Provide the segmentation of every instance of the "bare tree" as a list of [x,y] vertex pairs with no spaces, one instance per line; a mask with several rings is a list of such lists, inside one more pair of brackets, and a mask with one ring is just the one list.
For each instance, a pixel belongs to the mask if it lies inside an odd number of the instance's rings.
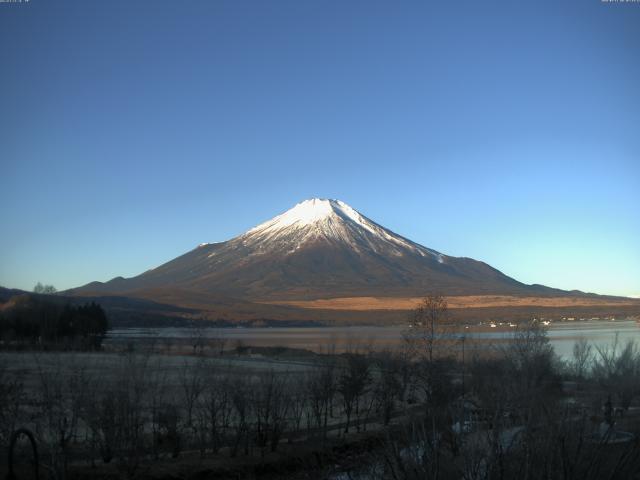
[[596,346],[596,354],[593,364],[593,374],[597,381],[606,389],[617,396],[622,408],[626,411],[629,407],[634,397],[638,394],[640,379],[640,353],[634,341],[630,339],[621,349],[617,334],[611,346]]
[[252,402],[255,422],[254,426],[257,443],[263,456],[265,452],[265,447],[269,446],[272,452],[276,450],[287,423],[288,406],[289,404],[285,395],[285,388],[286,384],[282,374],[278,375],[272,370],[262,375],[253,391],[254,393]]
[[205,376],[204,378],[205,365],[200,358],[195,365],[192,364],[185,359],[179,374],[179,380],[182,393],[182,404],[186,413],[185,420],[185,428],[193,434],[196,434],[194,420],[194,411],[205,388]]
[[145,407],[148,390],[148,377],[149,371],[148,366],[149,356],[132,353],[128,353],[123,358],[115,374],[117,379],[112,392],[114,407],[114,422],[116,426],[116,456],[118,469],[126,476],[130,478],[135,476],[139,468],[144,452],[145,443],[144,430],[145,424],[148,420],[147,411]]
[[378,374],[375,383],[373,396],[376,400],[377,406],[377,410],[381,412],[383,416],[383,424],[388,425],[396,407],[396,403],[404,399],[404,391],[408,383],[403,381],[405,372],[409,370],[405,362],[398,356],[388,352],[384,352],[376,357],[376,362],[378,369]]
[[327,429],[330,412],[336,390],[335,367],[333,363],[329,363],[318,367],[310,376],[308,384],[309,394],[309,399],[312,415],[315,421],[316,427],[320,430],[322,438],[326,438]]
[[572,363],[571,361],[572,373],[579,379],[583,379],[590,365],[592,358],[592,347],[585,338],[580,338],[574,343],[572,351]]
[[410,316],[411,327],[409,331],[405,333],[405,339],[412,348],[414,355],[432,362],[434,359],[434,353],[436,346],[436,342],[443,339],[443,333],[445,333],[445,325],[448,320],[448,308],[446,300],[442,295],[436,294],[432,294],[425,297],[417,307],[412,312]]
[[383,448],[376,455],[377,462],[381,464],[381,470],[373,471],[372,478],[381,479],[391,478],[400,480],[441,479],[457,478],[451,474],[454,466],[454,462],[445,462],[442,458],[441,442],[439,435],[434,435],[430,428],[420,421],[414,421],[409,424],[399,433],[394,436],[388,435],[383,442]]
[[87,397],[82,409],[81,414],[83,421],[90,433],[90,440],[91,450],[100,456],[104,463],[109,463],[113,459],[117,446],[117,434],[116,403],[110,387],[98,383],[94,381],[94,388],[91,389],[91,395]]
[[219,332],[209,340],[209,345],[210,345],[214,355],[223,356],[228,340],[223,332]]
[[538,322],[532,322],[526,325],[519,326],[514,333],[513,337],[503,350],[507,364],[514,370],[514,379],[519,380],[523,395],[530,397],[531,390],[540,387],[554,379],[556,375],[556,370],[555,366],[557,359],[548,338],[546,328]]
[[44,285],[40,282],[38,282],[34,287],[34,293],[43,294],[49,294],[47,295],[53,294],[57,292],[57,290],[53,285],[49,285],[49,284]]
[[204,348],[206,344],[206,334],[201,321],[195,320],[191,322],[191,337],[190,342],[192,346],[193,350],[193,354],[201,356],[204,352]]
[[8,445],[11,434],[15,429],[19,421],[22,417],[22,411],[24,407],[25,393],[23,382],[17,376],[12,374],[6,369],[5,365],[0,363],[0,445]]
[[213,453],[217,453],[220,448],[225,437],[225,432],[230,428],[230,419],[232,414],[231,389],[231,383],[230,376],[226,374],[222,374],[215,370],[210,370],[206,378],[206,387],[201,398],[201,403],[199,408],[200,422],[203,433],[206,437],[209,447]]
[[158,460],[160,453],[160,449],[163,438],[161,426],[161,421],[162,417],[166,412],[163,407],[166,405],[168,396],[167,373],[166,369],[157,369],[149,373],[149,381],[147,393],[148,401],[148,408],[151,421],[150,423],[152,442],[152,449],[154,457]]
[[52,471],[55,478],[66,479],[70,452],[70,447],[76,435],[84,398],[88,390],[86,386],[87,379],[83,368],[71,359],[68,365],[63,362],[63,358],[56,358],[52,365],[45,365],[41,358],[35,357],[38,368],[37,415],[40,420],[37,424],[37,432],[42,442],[46,445]]
[[183,441],[180,410],[176,404],[171,402],[160,403],[156,409],[155,407],[153,416],[155,443],[158,445],[153,447],[158,452],[161,443],[166,451],[168,449],[171,453],[172,458],[177,458],[182,451]]
[[291,425],[290,434],[287,442],[292,444],[293,436],[299,432],[301,428],[302,419],[308,407],[308,393],[307,377],[303,376],[299,377],[295,375],[290,375],[287,381],[286,391],[288,392],[288,398],[289,408],[291,415]]
[[237,456],[240,445],[244,444],[244,451],[245,455],[249,455],[249,438],[251,398],[249,387],[246,382],[236,376],[231,383],[230,399],[233,409],[233,415],[231,423],[234,431],[234,438],[231,453],[231,457]]
[[[341,395],[343,402],[343,406],[346,417],[345,433],[349,432],[351,418],[354,410],[357,418],[359,414],[361,398],[365,393],[371,381],[371,376],[369,370],[369,360],[361,354],[350,353],[345,355],[346,364],[342,370],[338,380],[337,390]],[[359,431],[359,423],[357,427]]]

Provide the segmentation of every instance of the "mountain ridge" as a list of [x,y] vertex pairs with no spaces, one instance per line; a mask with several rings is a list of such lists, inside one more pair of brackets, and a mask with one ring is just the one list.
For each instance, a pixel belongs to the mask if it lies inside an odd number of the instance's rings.
[[540,295],[580,295],[575,293],[539,285],[527,285],[508,276],[484,262],[467,257],[452,257],[414,242],[383,227],[340,200],[314,198],[307,200],[227,241],[214,243],[204,243],[166,263],[130,278],[117,277],[105,283],[93,282],[68,292],[70,293],[125,294],[132,291],[159,288],[175,288],[257,301],[324,298],[339,296],[414,296],[436,291],[448,295],[493,294],[527,295],[535,292]]

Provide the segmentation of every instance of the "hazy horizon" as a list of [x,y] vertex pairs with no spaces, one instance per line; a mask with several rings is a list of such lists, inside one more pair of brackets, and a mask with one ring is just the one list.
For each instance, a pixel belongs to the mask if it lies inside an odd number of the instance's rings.
[[66,289],[119,276],[130,277],[175,258],[202,243],[228,240],[312,197],[338,198],[379,224],[415,242],[448,255],[469,257],[483,261],[521,282],[603,294],[640,297],[640,90],[640,11],[639,4],[577,1],[436,3],[278,2],[45,2],[0,3],[0,39],[4,44],[0,82],[0,213],[3,225],[0,237],[0,286],[30,290],[38,281]]

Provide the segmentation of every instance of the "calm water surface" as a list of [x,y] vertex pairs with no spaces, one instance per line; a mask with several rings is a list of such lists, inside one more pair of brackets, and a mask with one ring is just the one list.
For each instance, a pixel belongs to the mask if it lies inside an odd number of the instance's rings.
[[[207,338],[224,338],[230,349],[239,344],[263,346],[283,346],[321,351],[326,351],[332,344],[339,351],[349,347],[365,347],[370,345],[379,348],[392,348],[403,342],[403,335],[408,329],[404,326],[377,327],[373,326],[353,326],[351,327],[334,327],[232,328],[209,328],[197,330],[197,334]],[[558,354],[564,358],[570,356],[575,341],[583,337],[593,345],[611,345],[617,336],[619,342],[623,343],[630,339],[640,342],[640,327],[634,320],[617,320],[615,321],[584,321],[551,323],[548,328],[549,339]],[[135,339],[160,342],[165,338],[187,341],[194,338],[195,330],[187,328],[132,328],[128,329],[115,329],[109,332],[107,342],[121,342]],[[462,329],[454,334],[473,341],[474,347],[467,343],[468,348],[487,348],[493,343],[508,341],[513,336],[513,329],[507,328],[471,327],[467,329]]]

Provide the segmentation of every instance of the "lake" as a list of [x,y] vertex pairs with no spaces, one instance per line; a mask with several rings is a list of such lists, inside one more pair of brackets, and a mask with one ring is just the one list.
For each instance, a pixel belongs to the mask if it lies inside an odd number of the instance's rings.
[[[207,339],[224,339],[228,348],[234,348],[238,345],[273,346],[281,346],[325,352],[333,346],[338,351],[343,351],[349,348],[362,348],[370,346],[378,349],[398,347],[403,340],[403,334],[408,331],[406,326],[347,326],[343,327],[283,327],[261,328],[207,328],[201,329],[179,328],[132,328],[111,330],[107,337],[106,343],[119,343],[132,340],[164,342],[166,338],[187,343],[197,336]],[[594,346],[611,345],[617,335],[620,342],[624,343],[631,339],[640,342],[640,327],[634,320],[620,320],[612,321],[594,320],[590,321],[560,322],[552,323],[548,326],[548,336],[557,354],[565,358],[570,357],[575,341],[583,337]],[[466,348],[486,348],[489,344],[506,342],[512,337],[514,329],[505,327],[474,326],[459,330],[452,334],[460,338],[464,336],[469,341]]]

